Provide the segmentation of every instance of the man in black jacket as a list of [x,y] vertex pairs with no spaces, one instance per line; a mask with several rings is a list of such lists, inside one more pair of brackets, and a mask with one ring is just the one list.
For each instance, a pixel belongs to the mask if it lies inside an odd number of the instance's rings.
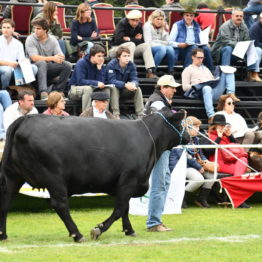
[[121,19],[117,26],[111,43],[112,47],[109,52],[109,56],[113,59],[116,55],[116,52],[119,46],[123,46],[128,48],[132,54],[130,55],[132,63],[135,56],[136,57],[143,56],[143,60],[144,60],[147,71],[146,78],[156,78],[155,71],[155,64],[150,45],[146,43],[144,43],[143,36],[142,24],[140,20],[143,14],[138,10],[131,10],[126,16],[126,18]]

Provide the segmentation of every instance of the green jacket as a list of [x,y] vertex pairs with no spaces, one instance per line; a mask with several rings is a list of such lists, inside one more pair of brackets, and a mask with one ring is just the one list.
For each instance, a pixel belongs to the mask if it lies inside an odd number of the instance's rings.
[[[48,33],[55,36],[57,39],[61,39],[63,35],[63,32],[60,24],[58,24],[54,21],[52,24],[50,29]],[[32,22],[40,18],[45,18],[43,13],[42,12],[40,13],[35,17],[34,18]]]
[[[212,47],[211,51],[212,55],[213,58],[216,63],[219,64],[221,59],[221,51],[222,47],[229,46],[233,47],[237,44],[236,33],[235,35],[236,26],[232,21],[231,19],[227,21],[220,27],[218,35],[216,40]],[[242,23],[239,28],[239,41],[245,41],[250,40],[247,26],[243,23]]]

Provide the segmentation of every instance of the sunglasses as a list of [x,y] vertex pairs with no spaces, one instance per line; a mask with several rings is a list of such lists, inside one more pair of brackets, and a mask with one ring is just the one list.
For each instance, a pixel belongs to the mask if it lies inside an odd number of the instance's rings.
[[227,105],[235,105],[235,102],[228,102]]

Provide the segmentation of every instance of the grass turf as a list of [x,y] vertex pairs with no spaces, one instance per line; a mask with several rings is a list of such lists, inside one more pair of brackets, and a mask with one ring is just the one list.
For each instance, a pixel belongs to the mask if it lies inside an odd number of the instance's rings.
[[254,203],[252,209],[235,209],[214,207],[210,209],[202,209],[192,206],[188,209],[183,211],[183,215],[167,215],[163,216],[164,223],[175,230],[171,232],[161,233],[152,233],[146,232],[145,223],[147,217],[135,216],[130,216],[131,222],[137,233],[137,237],[126,237],[121,231],[121,220],[115,222],[110,229],[106,232],[96,241],[90,241],[89,232],[91,228],[105,219],[111,214],[113,202],[109,197],[85,198],[75,198],[70,200],[71,214],[79,229],[87,238],[87,242],[80,244],[75,243],[69,237],[64,225],[53,211],[48,209],[48,204],[46,200],[20,196],[15,202],[8,218],[8,228],[9,241],[0,242],[0,261],[4,262],[59,261],[63,262],[78,261],[92,261],[96,262],[119,261],[131,262],[136,261],[173,261],[184,262],[191,261],[204,262],[208,261],[217,262],[231,261],[244,262],[248,261],[257,262],[262,261],[262,256],[260,249],[262,242],[261,216],[262,204]]

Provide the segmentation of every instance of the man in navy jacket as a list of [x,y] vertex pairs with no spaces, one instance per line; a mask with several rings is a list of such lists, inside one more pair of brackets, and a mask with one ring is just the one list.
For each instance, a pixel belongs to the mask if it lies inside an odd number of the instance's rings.
[[105,87],[106,75],[106,69],[104,64],[104,60],[105,50],[101,45],[96,45],[90,49],[90,56],[86,56],[81,59],[76,63],[75,68],[70,81],[69,84],[71,87],[68,95],[70,99],[75,100],[82,99],[82,109],[83,111],[90,107],[91,107],[91,95],[95,88],[105,89],[105,90],[110,96],[110,88]]
[[119,106],[119,99],[132,95],[134,98],[135,112],[138,118],[142,118],[144,109],[142,92],[138,85],[139,85],[137,75],[136,67],[134,63],[130,61],[130,50],[126,47],[119,47],[116,53],[117,58],[112,59],[107,66],[107,74],[108,82],[116,87],[116,88],[112,90],[111,103],[111,108],[115,117],[115,118],[119,118],[120,113]]

